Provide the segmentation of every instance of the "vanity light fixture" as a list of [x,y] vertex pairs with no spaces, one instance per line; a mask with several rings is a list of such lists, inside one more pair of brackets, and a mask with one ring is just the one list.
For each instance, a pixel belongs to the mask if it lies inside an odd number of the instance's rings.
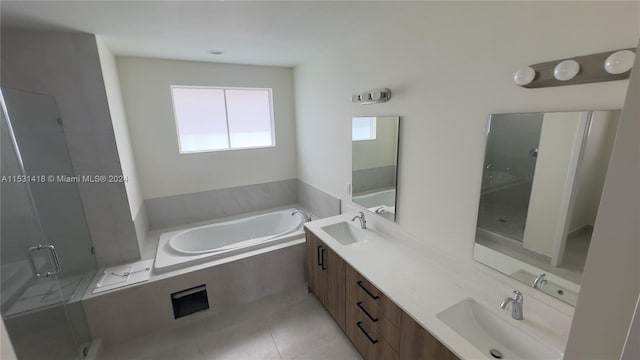
[[573,57],[539,63],[518,69],[512,78],[516,84],[525,88],[539,88],[602,82],[628,79],[635,60],[636,47]]
[[626,72],[630,70],[633,66],[635,59],[635,52],[628,50],[623,50],[612,53],[605,61],[604,66],[606,71],[610,74],[621,74]]
[[558,80],[562,81],[566,81],[572,79],[577,75],[580,70],[580,64],[574,60],[564,60],[557,65],[554,69],[554,77]]
[[359,94],[354,94],[351,96],[351,100],[353,103],[368,104],[380,103],[389,101],[391,97],[391,90],[387,88],[381,88],[377,89],[365,91]]
[[522,67],[524,68],[519,68],[515,73],[513,79],[513,80],[516,84],[521,86],[526,85],[530,83],[535,79],[536,75],[536,73],[534,69],[530,67]]

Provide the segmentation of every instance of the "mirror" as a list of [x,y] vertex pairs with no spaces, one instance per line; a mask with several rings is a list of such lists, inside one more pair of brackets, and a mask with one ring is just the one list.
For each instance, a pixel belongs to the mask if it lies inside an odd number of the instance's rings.
[[580,289],[580,284],[618,123],[620,111],[583,111],[571,112],[492,114],[489,120],[474,252],[474,259],[528,285],[575,306]]
[[399,116],[383,116],[381,117],[356,117],[352,119],[352,201],[379,215],[392,221],[396,220],[397,162],[398,158]]

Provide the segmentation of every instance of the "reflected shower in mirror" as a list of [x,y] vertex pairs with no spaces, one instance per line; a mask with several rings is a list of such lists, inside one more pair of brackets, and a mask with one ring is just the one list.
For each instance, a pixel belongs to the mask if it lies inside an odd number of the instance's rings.
[[395,221],[396,217],[397,163],[398,157],[399,122],[399,116],[383,116],[381,117],[357,117],[352,119],[352,201],[357,204],[390,220]]
[[571,112],[494,114],[490,117],[483,171],[474,256],[476,260],[574,306],[580,290],[580,284],[619,118],[620,111],[583,111]]

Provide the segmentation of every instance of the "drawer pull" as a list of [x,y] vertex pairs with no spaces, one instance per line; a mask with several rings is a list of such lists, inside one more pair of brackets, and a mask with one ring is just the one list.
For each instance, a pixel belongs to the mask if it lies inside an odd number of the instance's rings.
[[322,249],[321,254],[322,261],[321,268],[322,270],[326,270],[327,268],[325,266],[325,258],[324,256],[327,251],[326,249]]
[[360,300],[356,305],[374,322],[376,322],[380,319],[372,317],[362,305],[362,303]]
[[321,260],[321,254],[320,256],[322,246],[320,245],[318,245],[317,248],[317,265],[320,266],[322,265]]
[[379,296],[375,296],[367,289],[362,285],[362,281],[357,281],[357,285],[363,289],[369,296],[375,300],[379,299]]
[[360,321],[359,320],[356,324],[359,328],[365,335],[372,344],[375,344],[379,341],[374,339],[364,330],[364,329],[362,326],[362,322]]

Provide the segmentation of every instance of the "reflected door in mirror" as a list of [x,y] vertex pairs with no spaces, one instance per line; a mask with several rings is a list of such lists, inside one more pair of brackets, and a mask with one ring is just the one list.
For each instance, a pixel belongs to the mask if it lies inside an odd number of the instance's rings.
[[617,126],[619,111],[585,111],[575,112],[501,114],[491,114],[484,163],[474,258],[512,277],[571,304],[577,301],[581,279]]

